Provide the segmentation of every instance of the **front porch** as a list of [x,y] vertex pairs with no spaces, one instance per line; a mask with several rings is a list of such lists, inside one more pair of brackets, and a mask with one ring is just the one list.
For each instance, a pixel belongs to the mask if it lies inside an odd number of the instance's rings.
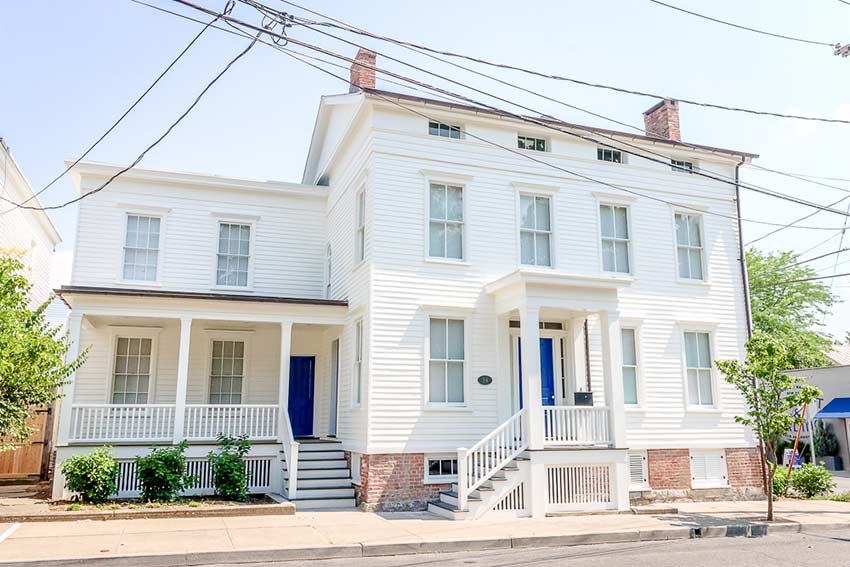
[[[347,312],[344,302],[291,303],[284,301],[259,301],[149,297],[129,303],[118,294],[68,292],[63,294],[73,307],[69,329],[73,346],[88,348],[88,360],[65,388],[58,426],[57,461],[93,446],[114,445],[121,468],[119,496],[132,496],[135,489],[132,456],[147,453],[151,446],[189,441],[188,464],[199,478],[209,477],[205,454],[213,448],[219,435],[246,436],[253,444],[247,460],[249,476],[256,491],[284,492],[284,464],[287,470],[289,498],[296,499],[300,438],[336,435],[340,352]],[[54,484],[54,498],[64,494],[64,481],[59,473]],[[196,489],[202,492],[213,489],[209,481]]]

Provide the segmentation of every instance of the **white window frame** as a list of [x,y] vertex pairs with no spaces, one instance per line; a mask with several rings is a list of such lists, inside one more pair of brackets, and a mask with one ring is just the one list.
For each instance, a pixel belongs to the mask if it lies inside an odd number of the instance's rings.
[[366,218],[367,210],[366,199],[367,199],[365,186],[355,193],[355,219],[354,237],[355,241],[354,260],[354,266],[357,267],[366,261]]
[[[721,449],[691,449],[689,452],[689,457],[691,480],[691,488],[697,489],[714,488],[723,488],[729,486],[727,458],[726,460],[725,450]],[[694,456],[706,458],[709,457],[719,458],[720,464],[720,479],[697,479],[694,470]]]
[[[648,469],[648,454],[646,450],[628,450],[629,466],[629,491],[644,491],[650,489]],[[631,462],[633,458],[641,458],[642,478],[640,482],[635,481],[631,476]]]
[[[626,152],[618,149],[611,148],[600,146],[596,146],[596,160],[605,163],[610,163],[618,165],[626,164]],[[620,153],[620,161],[608,160],[603,159],[604,152],[611,152],[613,157],[614,153]]]
[[[467,229],[468,197],[468,192],[466,184],[449,178],[426,178],[426,184],[425,207],[426,212],[425,225],[425,238],[424,245],[426,261],[438,263],[463,264],[467,263],[467,257],[468,243],[467,239],[468,233]],[[460,224],[462,244],[461,258],[450,258],[446,256],[432,256],[430,249],[430,225],[432,221],[431,217],[430,194],[432,185],[443,185],[447,187],[458,187],[461,189],[462,201],[462,221],[450,221],[437,219],[436,222],[442,222],[448,224]]]
[[365,318],[361,317],[354,321],[352,329],[352,360],[351,393],[350,406],[353,408],[359,408],[363,406],[364,379],[366,373],[365,366],[365,338],[366,334],[364,330],[365,324]]
[[[242,387],[241,392],[241,405],[249,404],[251,367],[251,361],[253,330],[217,330],[206,329],[202,332],[206,335],[205,369],[203,395],[203,404],[209,404],[211,380],[213,341],[240,341],[244,342]],[[235,403],[232,407],[238,407]]]
[[[599,263],[601,272],[623,276],[630,276],[635,274],[635,262],[632,214],[632,208],[630,204],[619,201],[605,200],[598,200],[597,211],[598,240],[599,244]],[[627,227],[629,238],[625,240],[627,244],[627,249],[629,268],[628,272],[605,270],[603,251],[603,240],[623,241],[623,239],[617,238],[604,237],[602,233],[602,207],[607,207],[622,208],[626,209],[627,221]]]
[[114,389],[114,381],[116,366],[117,347],[119,338],[148,338],[152,340],[151,353],[151,365],[148,389],[148,405],[156,403],[158,358],[158,342],[161,328],[155,327],[110,326],[110,341],[109,364],[110,371],[109,386],[104,403],[112,405]]
[[[550,147],[550,143],[547,138],[534,135],[530,135],[522,133],[517,133],[517,149],[538,152],[549,152],[551,148]],[[526,147],[524,148],[520,148],[519,145],[520,138],[527,140],[534,140],[536,146],[536,142],[542,141],[543,143],[544,149],[540,150],[536,148],[530,148]]]
[[[461,124],[454,124],[437,119],[437,120],[428,119],[426,125],[426,134],[433,137],[450,140],[460,140],[464,139],[464,126]],[[430,128],[431,123],[435,123],[439,126],[447,126],[450,130],[453,129],[457,130],[459,134],[457,138],[450,136],[444,136],[439,133],[434,134],[430,132]]]
[[[467,411],[470,406],[470,367],[472,356],[470,349],[471,342],[470,335],[470,314],[467,310],[462,311],[451,309],[438,309],[430,308],[425,311],[424,324],[423,372],[424,378],[422,386],[423,406],[426,410],[432,410],[447,411],[456,410]],[[431,341],[430,328],[432,319],[446,319],[463,321],[464,327],[463,391],[463,402],[430,402],[430,379]]]
[[[128,207],[124,210],[123,221],[123,231],[121,241],[121,253],[115,281],[120,284],[131,284],[135,286],[154,286],[159,287],[161,284],[161,272],[164,265],[163,259],[165,252],[166,220],[166,214],[170,209],[153,208],[149,209],[132,207]],[[130,215],[137,216],[156,218],[160,219],[160,227],[157,260],[156,271],[156,277],[154,281],[140,280],[132,280],[124,278],[124,269],[126,253],[126,238]]]
[[[555,215],[557,201],[554,192],[546,191],[534,191],[519,189],[516,194],[516,214],[517,262],[518,266],[537,269],[554,270],[557,266],[557,234],[556,213]],[[550,220],[549,241],[550,265],[529,264],[522,263],[522,232],[532,230],[522,228],[522,213],[521,200],[522,196],[537,198],[545,198],[549,200],[549,212]],[[535,228],[532,232],[546,233],[546,231],[539,231]],[[535,261],[536,259],[536,246],[535,248]]]
[[[257,217],[227,216],[214,214],[215,219],[214,230],[214,243],[212,267],[212,278],[211,289],[216,290],[241,291],[253,291],[254,287],[254,275],[256,247],[256,241]],[[220,230],[222,224],[232,224],[245,225],[250,227],[247,284],[246,286],[232,286],[219,284],[217,275],[218,269],[218,265]]]
[[[698,166],[697,161],[687,158],[679,159],[675,158],[671,158],[670,161],[671,171],[678,173],[692,174],[698,171]],[[685,166],[681,165],[677,165],[677,162],[683,164],[690,164],[690,170]]]
[[[718,377],[714,362],[717,358],[714,329],[705,326],[679,325],[684,398],[684,404],[688,412],[713,412],[719,409]],[[685,335],[689,333],[707,334],[709,338],[710,359],[711,358],[709,369],[711,384],[712,400],[712,404],[691,404],[688,380],[688,368]]]
[[325,294],[325,299],[331,299],[332,293],[332,247],[330,243],[326,244],[325,267],[325,276],[324,280]]
[[[635,345],[635,353],[636,359],[635,372],[637,403],[631,404],[624,402],[626,411],[631,410],[641,409],[644,403],[643,380],[641,348],[641,323],[633,320],[621,320],[620,328],[621,330],[621,342],[622,340],[622,331],[626,329],[634,331]],[[626,366],[623,361],[623,366]]]
[[[705,223],[705,216],[702,212],[688,210],[674,209],[672,217],[672,226],[674,250],[674,266],[676,281],[682,283],[703,284],[708,283],[709,279],[707,256],[708,256],[708,249],[706,240]],[[702,278],[685,278],[681,276],[679,269],[678,257],[679,245],[676,227],[676,215],[682,215],[699,217],[700,238],[701,244],[701,256]],[[689,250],[697,247],[688,246]]]
[[437,475],[431,476],[429,473],[429,460],[452,460],[457,461],[458,457],[457,453],[428,453],[423,455],[424,459],[424,467],[423,484],[450,484],[456,482],[458,477],[457,474],[451,475]]

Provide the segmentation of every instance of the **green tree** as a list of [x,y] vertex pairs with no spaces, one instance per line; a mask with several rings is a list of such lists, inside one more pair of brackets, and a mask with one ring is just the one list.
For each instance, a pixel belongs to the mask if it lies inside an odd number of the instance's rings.
[[831,336],[818,330],[823,319],[837,299],[823,281],[797,281],[817,276],[815,270],[803,264],[795,265],[799,260],[798,254],[791,252],[766,253],[751,248],[746,253],[753,327],[754,331],[765,333],[783,341],[790,349],[789,369],[830,365],[830,361],[825,354],[831,347]]
[[[784,434],[792,427],[802,422],[802,417],[795,417],[792,411],[812,402],[821,394],[820,390],[806,383],[805,378],[784,374],[785,370],[791,367],[791,362],[798,354],[782,340],[765,333],[757,332],[747,343],[747,356],[744,362],[733,360],[716,362],[726,381],[736,387],[745,399],[748,409],[746,414],[735,418],[738,423],[751,427],[755,435],[761,442],[762,456],[767,464],[767,486],[772,487],[777,468],[777,449]],[[773,521],[773,490],[768,490],[768,502],[767,521]]]
[[64,356],[69,347],[67,335],[60,335],[61,328],[49,325],[43,316],[49,301],[33,309],[29,305],[29,294],[31,286],[19,272],[24,267],[19,261],[8,257],[0,257],[0,451],[11,449],[13,443],[25,441],[32,432],[27,423],[33,407],[44,406],[58,397],[58,389],[65,383],[65,379],[83,363],[86,353],[81,353],[76,360],[65,362]]

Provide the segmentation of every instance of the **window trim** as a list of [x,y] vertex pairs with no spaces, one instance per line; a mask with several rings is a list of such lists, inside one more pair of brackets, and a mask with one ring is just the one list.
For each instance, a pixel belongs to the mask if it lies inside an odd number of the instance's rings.
[[[622,277],[634,276],[636,272],[634,242],[634,238],[631,203],[608,199],[601,199],[597,198],[597,222],[598,252],[599,264],[601,273],[614,275]],[[603,206],[626,208],[627,220],[627,228],[629,236],[627,243],[627,248],[629,267],[629,271],[625,272],[605,270],[603,252],[603,238],[602,229],[602,212],[601,210]]]
[[[558,266],[557,249],[557,231],[556,214],[555,214],[557,202],[555,192],[536,190],[532,190],[518,187],[515,196],[515,230],[517,261],[517,266],[531,269],[552,270],[556,270]],[[522,249],[521,234],[523,230],[528,230],[522,228],[522,215],[521,200],[522,196],[547,198],[549,201],[550,228],[549,233],[550,263],[548,266],[535,264],[526,264],[522,262]],[[535,232],[544,232],[538,231],[535,228]]]
[[[546,153],[551,152],[551,146],[550,141],[548,138],[540,136],[527,134],[522,132],[517,132],[517,149],[523,151],[530,151],[535,152]],[[544,145],[544,150],[539,150],[535,148],[519,148],[519,138],[530,139],[536,141],[543,141]]]
[[[691,477],[691,489],[698,489],[721,488],[726,488],[730,486],[729,479],[728,465],[724,449],[689,449],[689,470]],[[698,480],[694,479],[693,460],[695,454],[710,455],[719,455],[721,462],[721,478],[719,481],[705,480]]]
[[[203,399],[202,404],[209,404],[211,379],[213,345],[213,341],[240,341],[244,342],[243,365],[243,373],[240,405],[249,404],[248,397],[250,393],[249,385],[251,373],[250,368],[252,348],[251,341],[254,330],[222,330],[204,329],[206,349],[205,355]],[[232,404],[235,408],[236,404]]]
[[457,453],[425,453],[423,456],[424,471],[423,472],[423,484],[429,485],[438,484],[451,484],[457,482],[458,475],[441,475],[433,476],[429,475],[429,460],[453,460],[457,461],[458,457]]
[[[708,256],[708,247],[706,239],[705,222],[705,215],[700,211],[695,211],[678,208],[673,208],[672,221],[673,250],[674,254],[673,259],[675,279],[678,283],[702,285],[709,283],[709,275],[707,258]],[[701,248],[702,279],[688,278],[682,278],[679,271],[678,258],[678,252],[679,246],[676,228],[676,215],[698,216],[700,219],[700,237],[702,245]]]
[[[429,309],[425,311],[423,334],[423,382],[422,386],[423,408],[427,410],[444,411],[465,411],[471,408],[470,399],[471,388],[470,383],[470,365],[472,358],[470,348],[471,342],[469,329],[471,317],[469,311],[465,310],[445,309]],[[464,351],[462,384],[463,388],[463,402],[430,402],[430,338],[430,323],[432,318],[437,319],[447,319],[464,321]]]
[[[468,188],[467,181],[463,181],[459,178],[453,178],[449,176],[433,177],[425,175],[425,217],[424,222],[425,226],[423,247],[424,251],[425,262],[458,265],[468,265]],[[462,212],[463,218],[461,222],[462,254],[461,259],[436,256],[430,256],[430,224],[431,220],[430,199],[430,193],[432,184],[460,187],[462,192]]]
[[642,474],[643,480],[639,483],[634,482],[629,474],[629,491],[633,492],[650,490],[649,476],[648,455],[647,450],[643,449],[641,450],[629,450],[628,453],[630,474],[631,472],[631,460],[632,456],[639,456],[642,460]]
[[[362,408],[364,395],[364,379],[366,375],[366,346],[365,339],[366,335],[365,328],[365,317],[359,317],[353,322],[352,345],[352,370],[350,388],[350,408]],[[356,370],[359,362],[360,375],[358,380]],[[358,332],[359,338],[360,349],[358,353]]]
[[[234,216],[216,215],[214,221],[214,244],[212,268],[212,282],[211,289],[217,291],[235,291],[250,292],[254,291],[254,261],[256,250],[256,232],[257,222],[255,218],[247,219],[244,217]],[[218,284],[217,272],[220,237],[220,228],[222,224],[234,224],[250,226],[247,284],[246,286],[231,286]]]
[[[714,362],[717,358],[715,339],[715,329],[704,326],[682,325],[681,323],[678,327],[680,335],[682,375],[684,398],[684,406],[687,412],[714,412],[720,409],[719,396],[718,371],[716,370]],[[685,333],[694,333],[707,334],[709,338],[710,360],[709,370],[711,382],[712,404],[691,404],[687,372],[688,370]]]
[[[362,186],[355,194],[354,213],[354,247],[353,266],[355,269],[361,265],[366,261],[367,236],[366,232],[367,220],[367,200],[366,187]],[[361,198],[362,200],[362,215],[363,219],[361,225],[360,216]]]
[[[625,329],[630,329],[634,331],[635,343],[636,373],[635,371],[636,387],[637,403],[630,404],[624,401],[624,406],[626,411],[634,411],[643,409],[645,404],[644,389],[643,364],[643,359],[641,351],[641,347],[642,321],[625,319],[620,321],[621,340],[622,342],[622,331]],[[621,355],[621,366],[626,366],[622,361],[622,352]]]
[[148,401],[146,405],[156,404],[158,365],[158,346],[159,334],[163,329],[156,327],[112,326],[110,330],[110,362],[109,389],[105,392],[106,396],[105,404],[113,405],[112,401],[114,392],[114,382],[116,366],[117,346],[119,338],[148,338],[152,339],[151,354],[151,365],[148,389]]
[[[123,227],[122,238],[120,242],[121,252],[119,256],[119,263],[116,274],[116,283],[129,285],[159,287],[162,285],[161,280],[161,273],[164,265],[163,258],[165,254],[166,217],[167,213],[158,209],[156,211],[142,208],[126,207],[123,212]],[[140,216],[154,218],[158,218],[160,222],[159,241],[156,270],[156,277],[154,281],[140,280],[133,280],[124,278],[124,269],[126,253],[126,239],[129,220],[129,216]]]

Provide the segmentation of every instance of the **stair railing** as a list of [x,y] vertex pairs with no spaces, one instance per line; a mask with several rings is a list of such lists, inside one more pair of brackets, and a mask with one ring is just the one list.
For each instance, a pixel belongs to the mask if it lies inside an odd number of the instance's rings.
[[283,413],[283,423],[281,441],[287,466],[288,477],[287,484],[287,491],[286,495],[289,500],[294,500],[297,496],[297,484],[298,468],[299,450],[300,444],[295,440],[290,421],[287,409],[282,407],[280,408]]
[[458,487],[457,496],[459,510],[466,510],[469,495],[502,468],[514,459],[527,448],[528,444],[523,425],[524,408],[518,412],[470,448],[458,448]]

